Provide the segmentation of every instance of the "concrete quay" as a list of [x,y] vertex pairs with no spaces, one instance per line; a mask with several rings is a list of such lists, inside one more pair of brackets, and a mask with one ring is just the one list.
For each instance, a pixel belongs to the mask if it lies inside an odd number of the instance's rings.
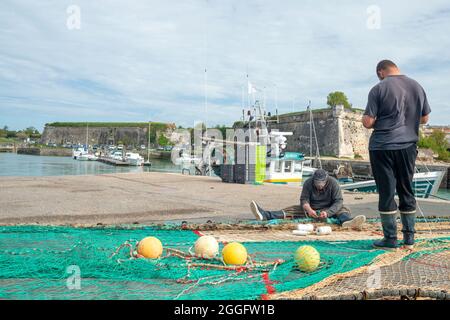
[[[0,177],[0,225],[31,224],[62,225],[80,225],[146,223],[169,221],[178,221],[205,222],[209,220],[217,222],[234,222],[254,218],[249,208],[250,201],[255,200],[266,210],[278,210],[298,204],[301,187],[281,185],[246,185],[222,183],[219,178],[192,176],[170,173],[149,172],[147,173],[127,173],[80,176],[36,177]],[[369,217],[378,217],[377,204],[378,196],[374,194],[356,194],[344,191],[344,203],[356,214],[363,214]],[[421,199],[418,203],[426,216],[450,216],[450,202],[445,200]]]

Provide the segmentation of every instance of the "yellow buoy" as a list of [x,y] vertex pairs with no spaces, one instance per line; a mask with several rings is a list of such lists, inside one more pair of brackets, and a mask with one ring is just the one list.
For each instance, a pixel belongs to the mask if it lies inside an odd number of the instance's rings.
[[294,259],[298,266],[301,271],[306,272],[311,272],[315,270],[316,270],[320,263],[320,254],[314,247],[306,245],[302,246],[297,249],[294,255]]
[[146,258],[155,259],[160,257],[163,251],[163,247],[161,242],[158,238],[154,237],[146,237],[139,242],[137,249],[137,253],[142,256]]
[[227,244],[223,249],[222,252],[224,262],[229,265],[242,265],[246,263],[247,259],[247,250],[242,244],[235,242]]
[[207,259],[213,258],[218,255],[219,249],[219,245],[216,239],[212,236],[202,236],[195,242],[194,251],[195,249],[195,254],[197,257],[204,258],[209,258]]

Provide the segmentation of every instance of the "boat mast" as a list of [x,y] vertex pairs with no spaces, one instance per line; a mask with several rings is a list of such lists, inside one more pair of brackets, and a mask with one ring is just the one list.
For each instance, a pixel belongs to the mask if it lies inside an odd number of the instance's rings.
[[147,160],[149,163],[150,147],[150,126],[151,122],[149,120],[148,133],[148,142],[147,155],[148,157],[147,156]]
[[309,104],[307,108],[309,110],[310,126],[310,159],[312,162],[312,116],[311,105]]
[[[208,61],[208,26],[207,15],[205,15],[204,20],[205,31],[204,36],[204,61],[205,65],[204,74],[204,87],[205,109],[205,137],[208,137],[207,133],[208,127],[207,129],[208,115],[208,79],[207,75]],[[208,163],[207,163],[209,174],[209,176],[212,176],[211,158],[211,154],[207,144],[203,152],[208,151],[209,153],[207,158]]]
[[[318,160],[319,164],[319,168],[322,169],[322,165],[320,157],[320,153],[318,143],[316,131],[314,121],[311,106],[310,108],[311,103],[309,103],[310,115],[310,132],[312,132],[314,133],[315,142],[316,146],[316,153],[315,160]],[[310,145],[311,159],[312,157],[312,133],[311,134],[311,141]]]
[[88,123],[87,121],[86,134],[86,151],[89,151],[88,138]]

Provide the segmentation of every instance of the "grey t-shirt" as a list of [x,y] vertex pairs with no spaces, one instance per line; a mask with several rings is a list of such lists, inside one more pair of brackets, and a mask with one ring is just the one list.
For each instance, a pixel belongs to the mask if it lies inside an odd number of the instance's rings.
[[364,114],[376,118],[374,129],[369,142],[369,150],[398,150],[407,148],[417,143],[419,130],[420,120],[422,116],[428,115],[431,111],[425,92],[418,82],[404,75],[397,75],[395,76],[389,76],[373,87],[369,94],[367,106]]
[[312,209],[316,210],[320,210],[327,209],[327,213],[331,216],[336,214],[340,214],[340,210],[342,209],[343,205],[343,199],[341,189],[336,179],[332,177],[328,177],[326,186],[324,190],[320,191],[315,187],[313,182],[313,178],[310,178],[305,181],[302,187],[302,190],[300,198],[300,201],[302,208],[305,203],[309,203]]

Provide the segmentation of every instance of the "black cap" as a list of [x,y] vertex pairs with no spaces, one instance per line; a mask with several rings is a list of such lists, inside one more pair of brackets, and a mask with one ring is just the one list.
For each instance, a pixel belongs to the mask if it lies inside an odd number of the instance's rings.
[[313,180],[316,181],[326,181],[328,177],[328,173],[323,169],[317,169],[313,174]]

